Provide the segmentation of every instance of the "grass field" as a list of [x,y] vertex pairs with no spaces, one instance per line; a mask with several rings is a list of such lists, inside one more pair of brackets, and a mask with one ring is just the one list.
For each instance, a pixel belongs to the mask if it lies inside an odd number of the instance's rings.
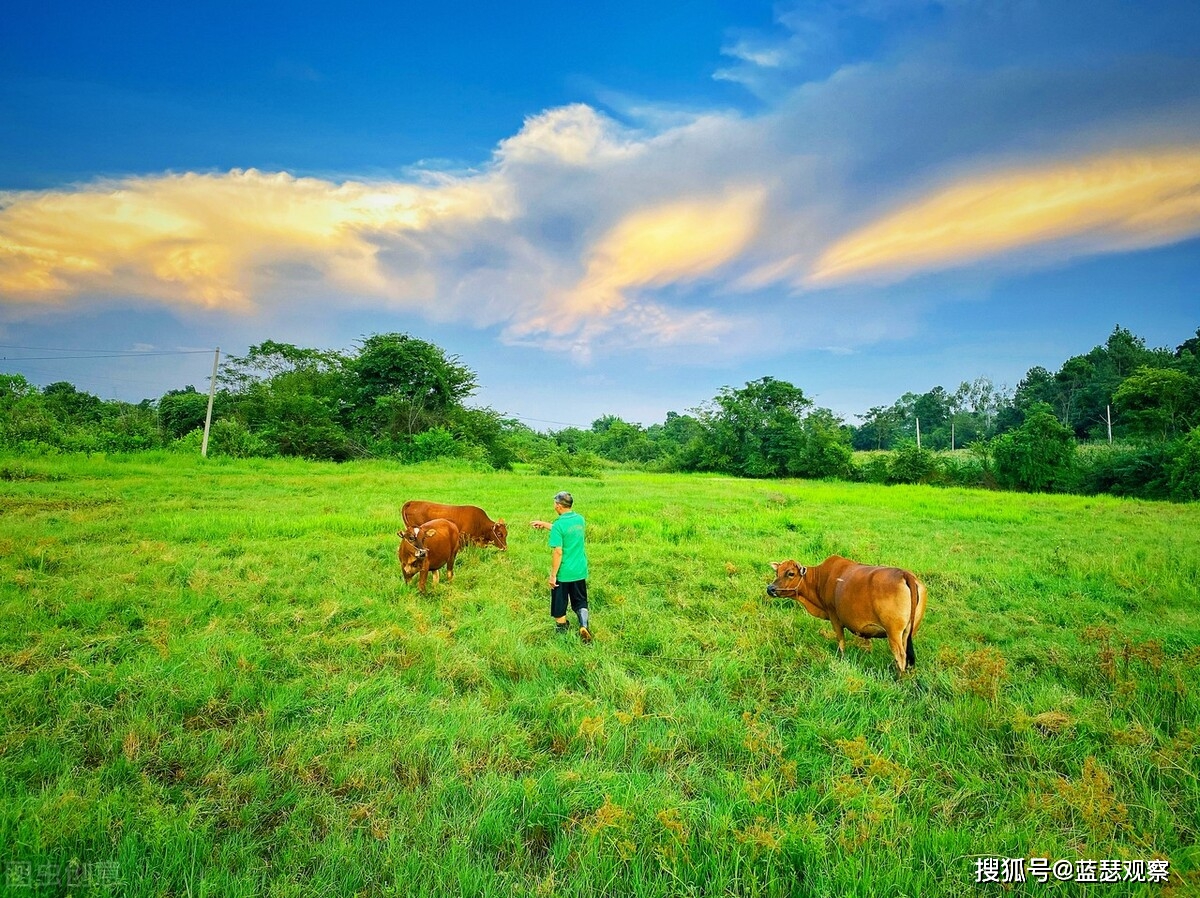
[[[659,896],[1200,895],[1200,507],[1093,498],[621,472],[576,482],[448,468],[150,456],[0,460],[0,889],[9,894]],[[815,563],[833,553],[910,568],[929,586],[929,611],[916,641],[917,671],[897,681],[885,642],[851,642],[840,660],[828,624],[765,594],[772,559]],[[475,503],[510,522],[510,550],[468,549],[454,578],[423,595],[404,585],[395,557],[400,503],[411,497]],[[546,536],[526,523],[552,517],[551,496],[568,487],[588,522],[594,645],[554,636],[548,612]],[[1003,858],[1075,861],[1168,861],[1169,883],[975,882]]]

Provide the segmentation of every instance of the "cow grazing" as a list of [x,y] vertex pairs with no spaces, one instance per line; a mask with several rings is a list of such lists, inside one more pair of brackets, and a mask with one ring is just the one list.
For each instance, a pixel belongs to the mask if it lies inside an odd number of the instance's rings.
[[456,556],[459,550],[460,540],[459,528],[450,520],[435,519],[420,526],[397,532],[401,539],[398,554],[406,584],[411,583],[412,577],[419,574],[419,590],[425,593],[429,572],[433,572],[435,585],[438,581],[438,571],[445,566],[447,582],[452,581]]
[[457,525],[464,546],[468,543],[485,546],[493,545],[502,550],[507,548],[507,525],[502,521],[492,521],[480,507],[469,505],[451,505],[411,499],[403,504],[402,517],[406,526],[411,529],[437,518],[451,521]]
[[916,664],[913,639],[926,611],[926,591],[924,585],[910,572],[899,568],[865,565],[834,555],[815,567],[807,568],[791,560],[771,564],[777,577],[767,588],[768,595],[795,598],[814,616],[831,621],[837,639],[839,653],[844,654],[844,627],[863,638],[887,638],[899,672]]

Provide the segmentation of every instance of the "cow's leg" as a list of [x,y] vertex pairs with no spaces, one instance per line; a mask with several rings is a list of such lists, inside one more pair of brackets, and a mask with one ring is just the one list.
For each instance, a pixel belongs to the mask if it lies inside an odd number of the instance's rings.
[[888,641],[899,672],[902,674],[906,668],[906,653],[907,629],[896,630],[888,630]]
[[426,592],[428,576],[429,573],[428,564],[425,564],[421,567],[419,579],[419,588],[422,593]]
[[436,586],[439,582],[440,569],[433,571],[433,581]]
[[454,574],[454,570],[455,556],[452,554],[449,558],[446,569],[447,577],[446,576],[447,582],[452,582]]
[[834,632],[838,645],[839,657],[844,657],[844,648],[845,644],[843,624],[835,614],[830,614],[829,619],[833,627]]

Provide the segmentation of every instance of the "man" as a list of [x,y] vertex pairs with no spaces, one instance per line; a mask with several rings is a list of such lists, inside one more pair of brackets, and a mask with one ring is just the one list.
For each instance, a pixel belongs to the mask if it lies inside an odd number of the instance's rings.
[[586,643],[592,641],[592,635],[588,627],[587,579],[588,571],[585,547],[585,522],[582,516],[572,510],[573,498],[569,492],[563,491],[554,496],[554,509],[558,517],[553,523],[537,520],[530,522],[533,528],[551,531],[548,543],[551,550],[551,565],[548,581],[551,591],[551,615],[555,620],[557,632],[564,633],[568,630],[567,613],[568,603],[578,616],[580,639]]

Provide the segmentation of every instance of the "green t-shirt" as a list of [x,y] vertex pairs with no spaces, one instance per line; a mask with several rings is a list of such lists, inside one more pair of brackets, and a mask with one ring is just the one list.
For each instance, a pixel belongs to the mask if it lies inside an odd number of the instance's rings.
[[557,517],[550,529],[549,548],[562,547],[563,555],[557,576],[558,582],[569,582],[586,579],[588,575],[587,561],[585,551],[585,522],[582,516],[572,511],[567,511]]

